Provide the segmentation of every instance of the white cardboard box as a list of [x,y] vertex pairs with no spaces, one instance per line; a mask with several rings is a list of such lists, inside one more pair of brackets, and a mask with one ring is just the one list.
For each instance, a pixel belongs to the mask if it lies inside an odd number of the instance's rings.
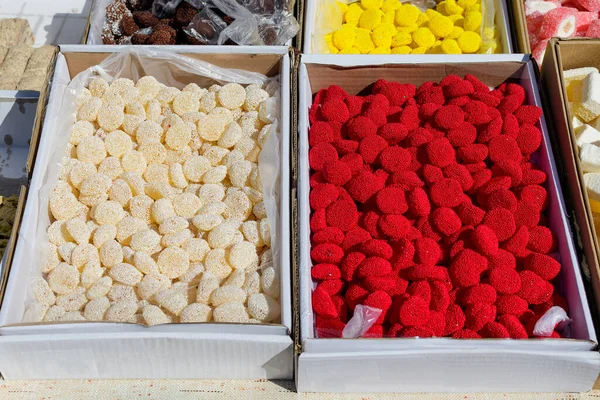
[[62,46],[58,57],[37,159],[34,171],[6,291],[0,311],[0,372],[5,379],[181,378],[258,379],[291,379],[293,374],[292,340],[290,336],[292,326],[289,232],[289,169],[290,105],[290,60],[287,47],[243,48],[226,53],[213,47],[170,46],[171,50],[223,66],[242,68],[272,76],[278,73],[281,84],[281,175],[279,236],[281,253],[281,324],[252,325],[207,323],[203,324],[169,324],[150,328],[131,324],[99,323],[20,324],[23,313],[25,294],[29,276],[25,241],[33,239],[38,209],[37,192],[44,177],[50,154],[53,150],[53,139],[57,134],[53,118],[59,113],[64,91],[74,73],[96,64],[112,52],[125,50],[125,46],[76,46]]
[[[313,54],[317,53],[314,43],[314,34],[317,29],[319,17],[325,11],[321,8],[334,4],[336,0],[305,0],[305,13],[303,33],[304,34],[303,45],[303,54]],[[513,53],[513,47],[511,37],[506,0],[493,0],[495,8],[495,19],[496,27],[500,41],[503,50],[502,53]]]
[[296,360],[296,383],[299,392],[455,392],[586,391],[591,389],[600,371],[600,355],[595,350],[597,341],[565,212],[564,203],[545,122],[541,121],[544,138],[539,154],[539,165],[548,175],[550,227],[557,236],[562,262],[562,292],[569,302],[573,339],[532,339],[526,340],[492,339],[461,340],[448,338],[422,339],[415,338],[379,339],[317,339],[314,334],[311,298],[313,284],[310,274],[311,262],[310,257],[308,135],[308,112],[314,93],[333,84],[339,85],[351,94],[357,93],[379,78],[418,85],[429,80],[438,82],[448,74],[474,74],[490,86],[497,86],[509,77],[517,78],[526,91],[528,104],[541,105],[532,62],[525,55],[421,56],[379,56],[366,58],[335,55],[307,55],[302,57],[299,72],[299,177],[298,190],[299,220],[300,342],[302,350]]

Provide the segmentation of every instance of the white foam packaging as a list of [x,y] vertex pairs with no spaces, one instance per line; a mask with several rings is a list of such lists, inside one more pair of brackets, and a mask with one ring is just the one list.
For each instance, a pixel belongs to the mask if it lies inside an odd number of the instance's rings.
[[[321,36],[327,33],[330,33],[336,28],[319,26],[319,20],[328,13],[328,8],[336,6],[336,0],[306,0],[305,5],[305,14],[303,32],[304,36],[303,47],[303,54],[314,54],[319,53],[318,44]],[[500,53],[513,54],[513,47],[506,0],[486,0],[493,1],[495,12],[495,28],[498,32],[499,41],[502,47]],[[340,1],[350,3],[353,1],[346,1]]]
[[0,310],[0,372],[5,379],[93,379],[156,378],[181,379],[186,378],[227,379],[291,379],[293,375],[293,343],[290,336],[292,324],[289,233],[289,192],[290,82],[290,60],[288,47],[221,49],[217,47],[192,46],[161,46],[162,49],[181,53],[228,68],[239,68],[262,73],[268,76],[279,75],[281,87],[280,174],[280,211],[279,226],[281,286],[281,323],[260,325],[213,323],[187,324],[171,324],[149,327],[132,324],[108,323],[81,323],[21,324],[30,268],[23,238],[33,238],[38,213],[37,194],[44,177],[53,148],[58,115],[65,89],[74,74],[73,67],[78,72],[98,63],[111,53],[124,50],[126,46],[94,46],[70,45],[61,47],[54,75],[36,163],[5,295]]
[[379,78],[418,85],[429,80],[438,82],[448,74],[474,74],[490,87],[495,87],[510,77],[516,78],[526,91],[528,104],[541,105],[533,64],[528,55],[504,55],[440,56],[435,55],[411,56],[376,56],[306,55],[302,57],[299,69],[298,208],[299,220],[299,285],[300,351],[296,358],[296,384],[299,392],[577,392],[591,390],[600,371],[600,354],[596,351],[597,340],[566,214],[565,206],[546,125],[542,117],[543,142],[537,157],[539,167],[546,172],[549,197],[548,218],[550,227],[557,237],[563,267],[560,290],[569,303],[572,339],[531,339],[527,340],[493,339],[460,340],[448,338],[344,339],[315,339],[311,295],[314,286],[311,277],[309,208],[308,115],[313,95],[319,90],[335,83],[354,95]]

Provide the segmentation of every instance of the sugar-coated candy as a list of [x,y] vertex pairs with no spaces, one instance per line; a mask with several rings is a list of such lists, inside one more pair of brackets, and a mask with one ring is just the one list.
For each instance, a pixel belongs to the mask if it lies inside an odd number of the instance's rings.
[[110,301],[107,297],[103,296],[99,297],[90,300],[85,306],[83,315],[87,321],[103,321],[106,312],[110,307]]

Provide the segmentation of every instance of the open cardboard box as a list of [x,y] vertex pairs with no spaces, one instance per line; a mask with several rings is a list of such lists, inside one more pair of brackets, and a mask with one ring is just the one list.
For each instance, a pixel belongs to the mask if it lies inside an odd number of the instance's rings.
[[513,31],[514,42],[515,50],[521,53],[530,54],[532,50],[530,45],[527,28],[524,4],[524,0],[510,0],[509,6],[510,14],[510,24]]
[[[302,49],[304,54],[314,54],[319,52],[315,44],[315,40],[319,40],[321,38],[315,38],[315,34],[319,29],[319,25],[320,16],[326,13],[326,8],[336,3],[336,0],[307,0],[305,6],[305,15],[303,19],[303,32]],[[484,0],[493,2],[495,9],[495,28],[498,32],[499,40],[503,50],[499,52],[509,54],[513,53],[513,44],[511,38],[511,34],[508,14],[506,0]]]
[[587,391],[591,389],[600,371],[600,355],[596,351],[596,337],[577,259],[567,221],[563,197],[545,123],[542,117],[541,126],[544,138],[539,154],[539,166],[546,172],[549,197],[548,219],[558,241],[563,266],[560,291],[569,300],[572,334],[572,339],[533,339],[527,340],[493,339],[460,340],[451,338],[361,339],[315,339],[313,324],[311,265],[310,257],[308,135],[308,111],[316,92],[333,84],[339,85],[351,94],[356,94],[380,78],[418,85],[430,80],[437,82],[449,74],[473,74],[492,88],[509,78],[517,78],[526,91],[528,104],[541,105],[532,62],[524,55],[456,56],[380,56],[367,59],[341,55],[307,55],[302,57],[299,72],[299,137],[298,158],[299,258],[296,262],[299,275],[300,352],[297,358],[297,389],[301,392],[453,392]]
[[598,257],[600,253],[600,247],[597,233],[594,227],[593,217],[583,179],[583,172],[579,159],[579,152],[572,124],[572,115],[567,103],[567,97],[563,79],[563,71],[571,69],[590,66],[600,68],[600,39],[555,39],[549,42],[542,67],[542,84],[547,95],[548,105],[552,113],[553,139],[561,150],[562,174],[568,185],[569,195],[567,199],[570,207],[573,211],[572,217],[578,244],[582,250],[580,254],[583,271],[593,291],[595,299],[596,310],[600,310],[600,262]]
[[[281,308],[281,324],[171,324],[149,327],[132,324],[100,322],[22,324],[24,303],[31,265],[25,242],[34,237],[38,208],[38,192],[44,177],[55,137],[66,133],[55,130],[65,88],[75,75],[100,62],[112,52],[124,50],[125,46],[60,46],[47,113],[43,128],[36,164],[25,208],[13,263],[10,269],[7,287],[0,311],[0,373],[7,379],[156,378],[291,379],[293,372],[292,340],[290,336],[292,325],[289,242],[289,166],[290,108],[290,57],[288,47],[271,47],[267,50],[240,48],[233,52],[226,52],[214,47],[171,46],[170,50],[228,68],[239,68],[272,76],[280,75],[281,91],[281,123],[280,218],[278,230],[280,234]],[[194,75],[179,74],[178,79],[190,81],[198,80]]]

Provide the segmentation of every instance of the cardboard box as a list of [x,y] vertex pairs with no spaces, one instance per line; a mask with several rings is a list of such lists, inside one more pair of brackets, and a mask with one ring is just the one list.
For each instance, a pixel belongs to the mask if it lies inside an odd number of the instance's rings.
[[514,44],[515,51],[526,54],[530,54],[532,51],[529,40],[526,21],[524,4],[524,0],[510,0],[509,6],[510,14],[510,25],[513,30]]
[[[315,33],[319,27],[319,16],[326,12],[324,8],[335,2],[335,0],[307,0],[305,7],[305,15],[303,21],[303,35],[302,48],[304,54],[314,54],[318,52],[315,47],[313,40]],[[495,23],[499,36],[499,40],[503,50],[501,53],[513,53],[513,45],[512,41],[506,0],[493,0],[495,8]]]
[[578,244],[584,274],[593,291],[596,304],[596,313],[594,317],[598,318],[597,310],[600,310],[600,262],[598,257],[600,253],[600,248],[587,193],[583,179],[583,172],[579,159],[579,149],[576,143],[572,123],[572,115],[567,104],[567,97],[563,79],[563,71],[588,66],[600,67],[600,39],[555,39],[549,42],[542,67],[542,84],[546,92],[554,128],[553,137],[561,151],[562,175],[568,186],[569,195],[567,199],[570,207],[573,211],[572,221]]
[[[14,257],[0,314],[0,373],[7,379],[183,378],[256,379],[291,379],[293,370],[292,343],[290,336],[292,327],[289,255],[289,167],[290,107],[290,59],[287,47],[270,47],[268,52],[262,52],[258,49],[239,48],[234,52],[226,52],[215,47],[189,46],[172,46],[171,50],[227,68],[241,67],[270,76],[280,76],[281,88],[281,149],[280,230],[281,305],[282,313],[281,324],[170,324],[151,327],[118,323],[84,323],[22,324],[25,296],[29,283],[30,255],[25,253],[27,247],[25,243],[33,238],[38,211],[38,192],[43,181],[55,136],[65,133],[55,130],[64,92],[70,80],[80,72],[102,61],[112,52],[125,50],[124,46],[61,46],[54,74],[50,99],[33,176]],[[178,79],[197,80],[193,75],[179,74]]]
[[313,284],[310,274],[311,262],[310,257],[308,135],[308,111],[316,92],[333,84],[339,85],[351,94],[356,94],[379,78],[418,85],[428,80],[439,81],[449,74],[474,74],[492,88],[509,78],[517,78],[526,91],[528,104],[541,105],[532,61],[525,55],[453,56],[418,56],[361,58],[335,55],[307,55],[302,57],[300,68],[298,194],[300,247],[298,264],[300,287],[299,311],[301,352],[297,358],[296,378],[298,392],[478,392],[586,391],[591,389],[600,371],[600,355],[596,351],[596,337],[573,243],[566,218],[565,205],[544,119],[540,124],[544,138],[539,154],[539,166],[547,173],[548,181],[550,229],[556,234],[562,259],[562,291],[569,301],[573,338],[517,340],[495,339],[461,340],[446,338],[418,339],[317,339],[314,334],[311,298]]

